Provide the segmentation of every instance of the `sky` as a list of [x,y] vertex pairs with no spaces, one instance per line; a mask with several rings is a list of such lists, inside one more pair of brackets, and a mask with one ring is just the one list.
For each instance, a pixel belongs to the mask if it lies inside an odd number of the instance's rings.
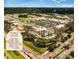
[[4,0],[4,7],[74,7],[74,0]]

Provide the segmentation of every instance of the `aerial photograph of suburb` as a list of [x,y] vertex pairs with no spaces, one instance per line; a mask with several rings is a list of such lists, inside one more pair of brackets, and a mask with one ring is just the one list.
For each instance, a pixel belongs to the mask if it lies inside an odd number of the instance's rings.
[[74,59],[74,0],[4,0],[4,59]]

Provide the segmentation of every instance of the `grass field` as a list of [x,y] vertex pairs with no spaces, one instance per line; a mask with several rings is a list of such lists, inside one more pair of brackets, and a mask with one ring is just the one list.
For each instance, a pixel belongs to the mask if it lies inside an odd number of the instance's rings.
[[40,53],[38,54],[42,54],[47,51],[47,48],[41,48],[34,46],[31,42],[25,41],[23,42],[26,47],[28,47],[35,52]]
[[29,23],[33,21],[31,18],[20,18],[15,20],[17,21],[15,22],[24,22]]
[[6,51],[5,49],[5,54],[7,58],[8,56],[8,59],[25,59],[24,56],[23,56],[17,51]]
[[4,53],[7,58],[9,59],[13,59],[13,58],[10,54],[10,52],[9,54],[6,50]]

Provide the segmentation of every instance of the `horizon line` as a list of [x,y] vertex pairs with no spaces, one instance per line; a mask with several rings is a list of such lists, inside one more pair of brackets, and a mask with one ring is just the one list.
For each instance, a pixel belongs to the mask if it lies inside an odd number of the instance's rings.
[[3,7],[6,8],[75,8],[73,7]]

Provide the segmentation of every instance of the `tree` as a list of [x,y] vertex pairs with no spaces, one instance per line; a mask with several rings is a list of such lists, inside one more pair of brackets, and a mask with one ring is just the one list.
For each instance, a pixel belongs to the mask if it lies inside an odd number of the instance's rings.
[[48,48],[49,52],[51,52],[56,48],[58,47],[54,44],[55,45],[50,45]]
[[65,45],[64,47],[65,49],[69,49],[70,48],[69,45]]
[[70,59],[70,57],[66,56],[66,58],[64,59]]
[[4,20],[4,28],[5,32],[9,32],[11,28],[11,26],[12,24],[6,20]]
[[69,23],[65,25],[65,32],[70,32],[68,33],[74,32],[74,21],[70,22]]
[[70,55],[73,57],[74,57],[74,51],[72,51]]

